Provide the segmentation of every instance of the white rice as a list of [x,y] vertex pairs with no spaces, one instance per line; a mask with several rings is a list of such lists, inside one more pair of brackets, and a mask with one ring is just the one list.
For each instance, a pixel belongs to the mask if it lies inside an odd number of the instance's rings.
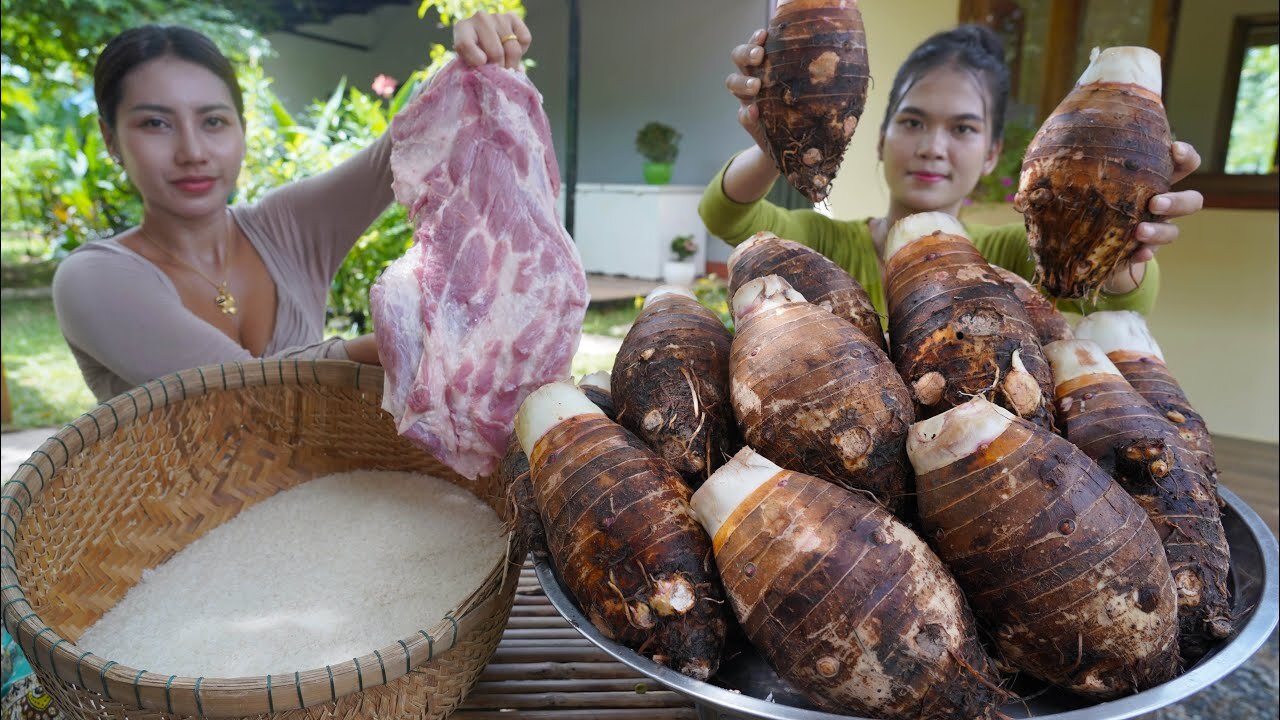
[[236,677],[286,673],[349,661],[435,625],[473,590],[506,551],[506,532],[494,511],[466,490],[434,477],[402,472],[362,471],[320,477],[260,502],[188,546],[161,566],[145,572],[140,582],[76,642],[79,646],[109,660],[158,673],[210,677]]

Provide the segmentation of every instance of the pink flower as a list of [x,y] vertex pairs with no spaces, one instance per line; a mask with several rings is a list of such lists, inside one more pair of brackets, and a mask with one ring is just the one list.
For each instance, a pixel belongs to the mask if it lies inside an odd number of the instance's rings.
[[390,98],[395,92],[399,83],[394,77],[384,74],[378,74],[371,84],[371,88],[376,95],[385,98]]
[[1001,178],[1000,182],[1003,187],[1011,187],[1013,184],[1013,179],[1007,176]]
[[1013,203],[1015,199],[1015,194],[1011,193],[1005,196],[1004,200],[1008,203]]
[[962,204],[965,206],[969,206],[974,204],[974,200],[970,197],[965,197]]

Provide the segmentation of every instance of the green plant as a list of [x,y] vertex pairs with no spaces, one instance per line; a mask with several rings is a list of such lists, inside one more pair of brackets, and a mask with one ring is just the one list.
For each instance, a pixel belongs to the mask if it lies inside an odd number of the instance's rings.
[[728,286],[725,280],[713,273],[695,280],[692,290],[700,302],[707,308],[716,313],[725,327],[732,331],[734,327],[734,323],[729,301]]
[[696,254],[698,247],[697,243],[692,235],[678,235],[671,242],[670,248],[672,253],[678,261],[683,261]]
[[1004,131],[1004,144],[996,165],[992,172],[980,178],[977,185],[968,198],[968,203],[1013,203],[1013,195],[1017,192],[1022,162],[1026,149],[1038,128],[1019,122],[1008,122]]
[[670,126],[657,122],[649,122],[638,131],[635,142],[637,152],[650,162],[657,163],[674,163],[678,155],[681,134]]

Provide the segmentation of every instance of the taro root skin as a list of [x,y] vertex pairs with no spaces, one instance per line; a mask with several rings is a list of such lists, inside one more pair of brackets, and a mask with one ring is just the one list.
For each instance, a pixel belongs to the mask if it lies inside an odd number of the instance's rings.
[[520,447],[527,449],[534,496],[544,527],[551,562],[584,613],[602,634],[692,678],[706,681],[719,667],[728,624],[722,587],[713,562],[710,539],[694,517],[689,505],[690,491],[678,473],[629,431],[608,419],[571,384],[553,382],[529,395],[515,418]]
[[1050,344],[1045,348],[1054,372],[1060,422],[1068,440],[1087,454],[1144,508],[1161,539],[1178,595],[1181,655],[1188,664],[1194,663],[1216,644],[1230,636],[1233,628],[1229,588],[1230,552],[1221,521],[1215,482],[1206,474],[1199,459],[1182,440],[1174,426],[1131,387],[1095,342],[1084,340],[1069,340]]
[[[1051,295],[1061,298],[1084,298],[1096,295],[1110,276],[1125,266],[1140,243],[1134,233],[1139,222],[1159,220],[1147,210],[1152,197],[1169,191],[1172,167],[1170,129],[1160,95],[1159,57],[1146,48],[1111,48],[1100,53],[1095,49],[1091,66],[1036,133],[1024,157],[1015,207],[1024,214],[1029,243],[1037,261],[1037,277]],[[1154,57],[1154,79],[1152,75],[1150,55]]]
[[729,275],[728,291],[731,298],[741,286],[752,279],[769,275],[778,275],[812,303],[848,321],[860,330],[882,350],[888,350],[880,318],[867,292],[847,271],[819,252],[800,243],[780,238],[769,231],[761,231],[735,248],[728,261]]
[[857,0],[793,0],[780,3],[767,29],[764,60],[758,70],[761,86],[757,99],[761,123],[773,161],[788,182],[815,203],[825,199],[864,109],[869,79],[865,31]]
[[982,395],[1047,429],[1054,429],[1051,406],[1052,378],[1035,329],[1021,302],[965,236],[957,233],[958,221],[942,213],[923,213],[904,217],[891,231],[885,245],[892,254],[886,259],[885,290],[889,313],[890,354],[900,375],[913,390],[916,419],[924,419]]
[[1172,578],[1159,537],[1139,504],[1087,457],[1067,441],[979,398],[913,426],[907,448],[917,472],[917,500],[923,531],[955,577],[979,620],[987,626],[1007,662],[1037,677],[1083,695],[1107,699],[1142,691],[1175,677],[1178,671],[1177,602]]
[[1166,364],[1161,349],[1148,328],[1144,317],[1135,311],[1099,311],[1086,316],[1077,326],[1076,337],[1095,341],[1133,388],[1175,426],[1179,435],[1198,456],[1207,474],[1216,481],[1218,473],[1212,439],[1202,415],[1192,406],[1186,394]]
[[694,512],[714,539],[715,555],[730,603],[748,638],[780,674],[825,711],[894,719],[1002,717],[995,708],[1006,699],[993,662],[977,640],[975,623],[958,587],[935,554],[911,530],[868,498],[812,476],[784,470],[747,447],[726,464],[693,496]]
[[1004,268],[993,266],[992,267],[1023,305],[1042,345],[1052,342],[1072,338],[1074,333],[1065,317],[1050,300],[1043,295],[1029,282],[1023,277]]
[[905,452],[906,433],[913,419],[910,393],[884,352],[848,322],[800,298],[784,280],[772,275],[746,282],[733,297],[738,332],[733,339],[730,360],[730,395],[737,423],[747,442],[776,463],[855,489],[871,493],[893,512],[907,513],[910,505],[910,472]]
[[616,357],[610,379],[610,392],[617,422],[641,438],[695,488],[741,447],[729,400],[729,362],[731,335],[718,317],[687,292],[654,290],[626,336]]

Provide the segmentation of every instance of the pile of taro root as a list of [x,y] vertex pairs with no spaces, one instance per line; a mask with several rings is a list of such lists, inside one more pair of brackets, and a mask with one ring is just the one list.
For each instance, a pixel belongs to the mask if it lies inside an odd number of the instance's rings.
[[[1096,311],[1073,326],[1023,278],[988,265],[954,217],[927,212],[898,221],[884,248],[888,336],[865,290],[839,266],[800,243],[762,232],[739,246],[729,260],[734,332],[682,288],[660,288],[650,295],[617,355],[611,376],[542,385],[522,402],[503,470],[524,516],[527,539],[547,557],[584,614],[604,636],[697,680],[712,678],[739,637],[821,710],[879,718],[995,718],[1015,696],[1010,678],[1029,676],[1098,702],[1129,695],[1172,680],[1232,634],[1228,561],[1210,435],[1171,374],[1140,314]],[[1096,54],[1078,83],[1028,147],[1015,206],[1024,214],[1041,285],[1056,298],[1089,298],[1133,253],[1150,198],[1169,189],[1169,130],[1160,100],[1159,56],[1144,48],[1113,48]],[[868,78],[864,27],[853,0],[795,0],[781,4],[768,30],[758,103],[765,144],[782,177],[814,201],[824,199],[863,109]],[[1110,138],[1138,138],[1118,151]]]
[[522,404],[503,467],[534,549],[544,552],[585,615],[603,635],[692,678],[714,676],[733,638],[742,636],[783,677],[825,711],[886,718],[994,718],[1015,696],[1010,677],[1022,674],[1099,701],[1136,693],[1172,679],[1230,634],[1228,563],[1210,437],[1167,367],[1140,314],[1097,311],[1072,326],[1025,280],[987,265],[953,217],[933,213],[906,217],[889,234],[886,271],[888,341],[864,289],[837,265],[803,245],[762,232],[739,247],[729,260],[734,332],[684,288],[664,287],[652,292],[618,352],[612,373],[543,385]]

